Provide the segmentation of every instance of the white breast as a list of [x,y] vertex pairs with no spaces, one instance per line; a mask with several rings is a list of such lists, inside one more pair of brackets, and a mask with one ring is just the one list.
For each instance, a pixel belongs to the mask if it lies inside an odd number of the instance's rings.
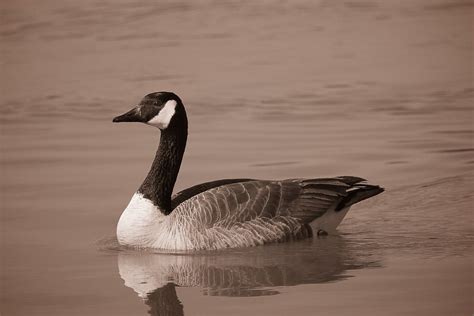
[[123,245],[138,247],[152,247],[158,233],[163,230],[161,228],[167,217],[149,200],[145,198],[142,194],[137,192],[133,196],[127,207],[123,212],[119,220],[117,227],[117,237],[120,244]]
[[132,198],[129,204],[120,217],[117,227],[117,239],[121,245],[139,248],[148,248],[178,250],[194,249],[194,246],[190,237],[193,234],[189,232],[199,233],[193,226],[182,222],[187,219],[179,216],[179,209],[169,215],[165,215],[149,200],[145,198],[142,194],[137,192]]

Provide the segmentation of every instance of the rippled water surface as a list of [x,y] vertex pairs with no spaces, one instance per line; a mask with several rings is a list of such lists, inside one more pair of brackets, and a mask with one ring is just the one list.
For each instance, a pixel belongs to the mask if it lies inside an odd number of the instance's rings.
[[[472,1],[261,1],[250,4],[237,1],[85,1],[2,1],[0,25],[1,51],[0,139],[1,151],[1,315],[291,315],[471,315],[473,311],[472,244],[473,168]],[[339,235],[255,248],[190,254],[141,252],[119,249],[113,236],[118,217],[149,169],[159,136],[156,130],[140,125],[112,125],[111,118],[126,111],[148,92],[173,90],[183,98],[190,122],[190,135],[176,190],[212,179],[239,177],[270,179],[356,175],[386,187],[386,192],[354,207],[339,228]]]

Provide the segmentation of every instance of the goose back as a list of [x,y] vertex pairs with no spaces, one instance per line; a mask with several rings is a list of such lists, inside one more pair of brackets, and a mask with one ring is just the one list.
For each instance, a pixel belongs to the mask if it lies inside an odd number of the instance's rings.
[[187,188],[173,195],[171,203],[172,205],[172,209],[174,209],[180,204],[186,200],[198,194],[216,187],[233,183],[252,181],[256,181],[253,179],[239,178],[237,179],[224,179],[206,182]]

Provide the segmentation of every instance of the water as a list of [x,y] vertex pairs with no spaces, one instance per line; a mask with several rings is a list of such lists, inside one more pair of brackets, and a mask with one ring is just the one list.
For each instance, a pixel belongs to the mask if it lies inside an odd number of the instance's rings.
[[[20,1],[1,3],[1,180],[2,236],[1,315],[138,315],[142,314],[179,315],[289,315],[354,315],[359,314],[472,315],[473,170],[472,3],[465,1],[264,1],[247,6],[238,1],[156,2],[113,1]],[[357,175],[384,186],[387,192],[354,207],[340,226],[338,235],[286,244],[189,255],[125,251],[116,246],[114,231],[119,215],[147,172],[160,135],[153,129],[139,125],[113,125],[110,119],[134,106],[145,93],[162,90],[176,91],[186,103],[190,124],[190,136],[176,191],[206,180],[235,177],[271,179]]]

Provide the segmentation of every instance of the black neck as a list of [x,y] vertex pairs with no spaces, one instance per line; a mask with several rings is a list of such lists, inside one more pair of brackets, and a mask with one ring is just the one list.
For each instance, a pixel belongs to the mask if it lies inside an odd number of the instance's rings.
[[171,203],[171,196],[175,184],[182,160],[187,139],[187,126],[178,128],[165,129],[161,133],[160,143],[157,152],[150,170],[147,176],[138,191],[144,195],[144,197],[150,200],[166,215],[172,212]]

